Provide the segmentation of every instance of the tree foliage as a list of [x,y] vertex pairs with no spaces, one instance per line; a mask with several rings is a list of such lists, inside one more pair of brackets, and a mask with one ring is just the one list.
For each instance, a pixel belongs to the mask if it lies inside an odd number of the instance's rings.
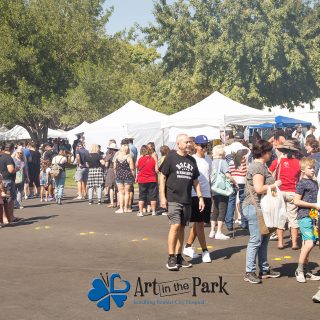
[[[296,105],[311,101],[319,95],[319,78],[316,71],[319,65],[317,55],[312,52],[319,43],[319,20],[313,19],[318,7],[312,8],[300,0],[223,0],[177,0],[170,4],[164,0],[156,1],[154,12],[156,23],[143,29],[149,43],[158,47],[166,45],[168,49],[163,59],[163,76],[169,79],[160,84],[158,93],[165,92],[164,96],[177,102],[174,111],[185,107],[214,91],[218,90],[236,100],[254,107],[281,105],[291,109]],[[186,90],[180,100],[176,90],[184,86]],[[317,26],[304,22],[312,19]],[[304,38],[307,33],[311,39],[306,43]]]

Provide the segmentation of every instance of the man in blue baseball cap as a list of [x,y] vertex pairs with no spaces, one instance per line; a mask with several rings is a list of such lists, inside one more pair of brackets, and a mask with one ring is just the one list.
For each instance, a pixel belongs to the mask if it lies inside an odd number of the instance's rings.
[[197,237],[198,237],[199,242],[202,249],[202,261],[206,263],[211,263],[211,258],[207,248],[204,230],[204,223],[210,223],[211,208],[212,204],[210,185],[210,178],[212,167],[212,162],[208,155],[206,155],[209,141],[206,135],[199,135],[194,139],[195,146],[194,146],[196,153],[192,155],[196,161],[200,175],[198,178],[205,206],[203,211],[199,211],[199,198],[193,187],[192,190],[192,196],[191,213],[190,222],[193,222],[193,226],[190,230],[189,236],[186,244],[183,250],[183,254],[193,258],[201,257],[196,253],[192,245]]

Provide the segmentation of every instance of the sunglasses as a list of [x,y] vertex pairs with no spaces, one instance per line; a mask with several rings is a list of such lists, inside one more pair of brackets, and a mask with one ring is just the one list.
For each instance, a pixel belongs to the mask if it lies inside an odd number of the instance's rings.
[[209,146],[206,144],[197,144],[197,146],[199,146],[203,149],[207,148]]

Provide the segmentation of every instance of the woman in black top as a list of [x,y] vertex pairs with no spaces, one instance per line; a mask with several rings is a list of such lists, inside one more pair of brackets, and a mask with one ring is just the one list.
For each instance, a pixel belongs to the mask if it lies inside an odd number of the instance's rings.
[[102,198],[102,193],[104,182],[104,177],[103,166],[105,165],[105,161],[103,160],[101,155],[99,152],[99,146],[95,144],[91,146],[90,153],[87,161],[89,166],[88,181],[87,186],[88,184],[88,189],[89,205],[93,204],[93,192],[95,187],[97,189],[96,190],[98,198],[98,202],[99,206],[102,202],[101,200]]

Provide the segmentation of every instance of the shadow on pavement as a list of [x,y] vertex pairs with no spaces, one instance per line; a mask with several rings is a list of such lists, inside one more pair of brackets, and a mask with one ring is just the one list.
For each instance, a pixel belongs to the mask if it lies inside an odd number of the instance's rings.
[[[298,264],[297,262],[293,263],[287,263],[283,264],[279,267],[275,268],[272,269],[279,272],[280,272],[282,277],[285,276],[289,277],[290,278],[294,278],[295,276],[295,272],[297,268]],[[308,266],[310,270],[311,271],[320,266],[319,265],[319,264],[314,262],[310,262],[309,261]],[[319,271],[315,274],[318,275],[319,275]]]
[[11,223],[5,226],[5,228],[12,227],[14,227],[28,225],[38,222],[42,220],[45,220],[57,217],[58,215],[51,215],[49,216],[39,216],[23,219],[19,221]]

